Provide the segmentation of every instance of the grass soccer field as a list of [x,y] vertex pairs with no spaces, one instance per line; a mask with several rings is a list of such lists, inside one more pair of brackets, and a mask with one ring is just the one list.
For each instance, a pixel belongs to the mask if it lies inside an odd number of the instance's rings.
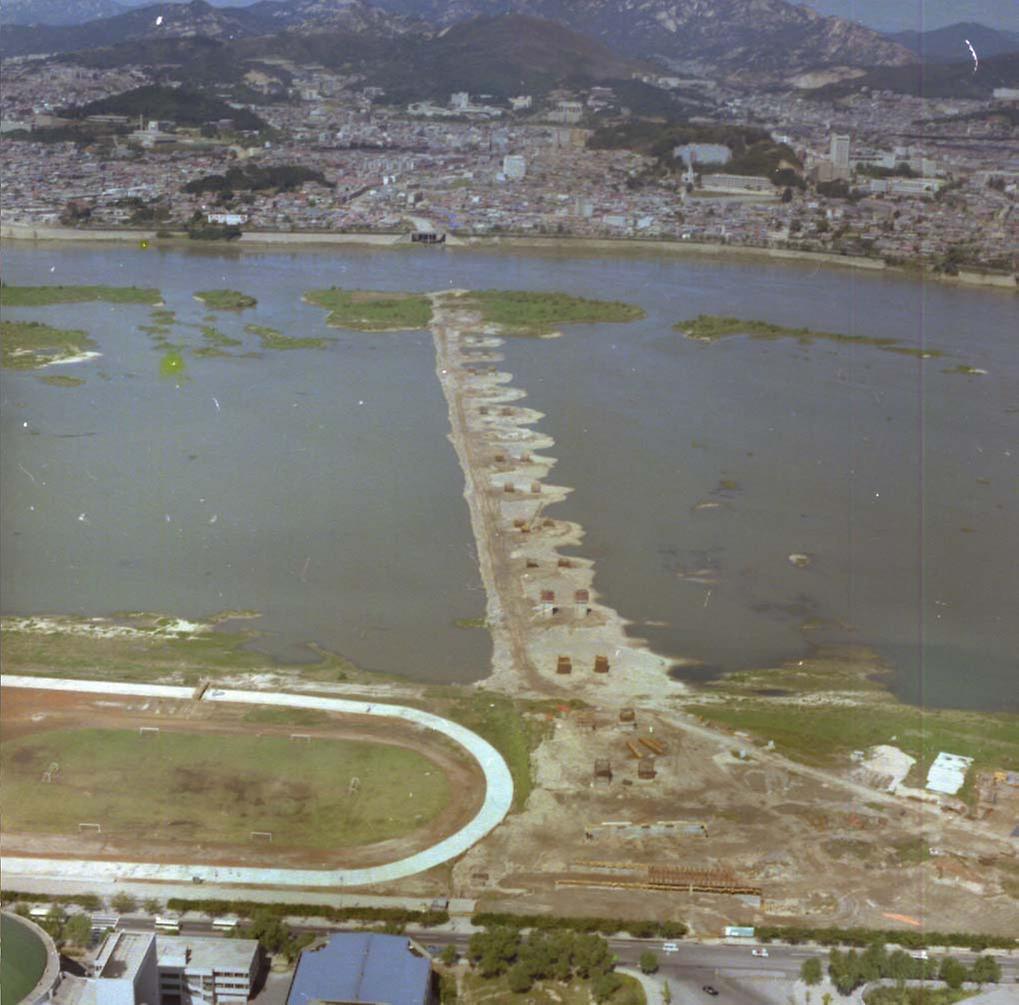
[[[80,822],[100,823],[103,835],[136,839],[147,835],[213,844],[251,844],[251,831],[272,832],[272,844],[323,850],[357,846],[402,837],[434,819],[450,801],[450,785],[441,767],[412,750],[380,743],[314,738],[307,742],[280,736],[233,735],[171,731],[142,735],[135,730],[88,729],[42,731],[0,744],[0,770],[4,776],[3,807],[6,831],[74,835]],[[60,766],[48,785],[40,781],[52,764]],[[351,792],[351,778],[360,779],[356,791]]]

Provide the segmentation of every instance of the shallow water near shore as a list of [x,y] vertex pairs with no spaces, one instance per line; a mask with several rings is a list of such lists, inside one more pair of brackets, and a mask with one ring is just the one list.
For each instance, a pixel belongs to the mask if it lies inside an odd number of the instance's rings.
[[[453,623],[481,616],[484,608],[463,492],[428,333],[367,335],[326,328],[324,311],[299,302],[304,290],[332,285],[419,291],[459,287],[557,290],[637,303],[649,312],[641,323],[573,328],[561,340],[510,340],[504,366],[545,416],[538,428],[556,438],[552,482],[576,489],[554,515],[581,522],[587,533],[581,552],[597,561],[596,589],[659,653],[701,661],[720,672],[796,659],[814,642],[873,646],[894,669],[894,688],[904,699],[930,705],[1015,709],[1019,628],[1015,613],[1019,440],[1019,361],[1014,350],[1015,297],[799,265],[436,249],[237,252],[7,246],[4,281],[158,285],[179,321],[202,322],[194,290],[227,287],[256,295],[260,305],[239,315],[217,311],[216,327],[257,349],[244,324],[270,325],[291,336],[337,338],[327,350],[269,351],[260,359],[197,358],[184,350],[185,373],[161,378],[145,309],[89,304],[4,313],[89,330],[104,356],[63,370],[88,380],[82,388],[48,387],[29,374],[3,374],[3,612],[90,613],[147,608],[195,618],[223,608],[260,609],[261,646],[283,658],[300,659],[309,640],[373,668],[427,680],[477,680],[487,672],[488,635]],[[728,339],[710,346],[671,332],[672,323],[704,311],[941,348],[947,356],[924,361],[859,346]],[[988,370],[987,376],[942,373],[959,363]],[[168,337],[200,344],[196,331],[176,327]]]

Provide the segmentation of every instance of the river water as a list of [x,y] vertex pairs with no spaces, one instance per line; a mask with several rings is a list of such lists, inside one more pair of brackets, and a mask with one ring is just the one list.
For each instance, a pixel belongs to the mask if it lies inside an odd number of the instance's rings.
[[[452,287],[561,290],[640,303],[649,316],[635,325],[574,327],[558,340],[511,340],[506,365],[556,441],[553,481],[575,488],[558,513],[586,527],[582,552],[597,560],[596,588],[658,652],[701,661],[693,676],[779,663],[824,642],[872,646],[893,669],[893,687],[904,699],[931,706],[1018,708],[1019,372],[1014,296],[801,265],[427,249],[265,252],[16,247],[4,253],[6,282],[108,282],[158,286],[182,320],[197,321],[205,311],[190,298],[197,288],[233,287],[259,296],[259,308],[218,324],[233,335],[249,320],[298,335],[326,334],[323,311],[298,302],[303,289],[326,286],[429,290]],[[329,349],[266,353],[261,359],[186,359],[186,381],[159,376],[159,354],[136,326],[149,316],[146,308],[78,305],[9,313],[87,329],[100,344],[102,359],[60,370],[89,378],[80,389],[47,387],[30,374],[3,374],[3,610],[7,613],[160,610],[194,617],[227,607],[262,610],[260,645],[287,659],[313,640],[364,665],[428,680],[473,680],[483,676],[489,650],[486,635],[453,624],[483,612],[467,512],[427,334],[342,334]],[[703,311],[902,341],[903,345],[944,350],[945,358],[922,360],[869,346],[730,338],[705,346],[671,332],[672,323]],[[960,363],[989,371],[984,377],[942,372]],[[805,568],[789,562],[794,553],[810,556]]]

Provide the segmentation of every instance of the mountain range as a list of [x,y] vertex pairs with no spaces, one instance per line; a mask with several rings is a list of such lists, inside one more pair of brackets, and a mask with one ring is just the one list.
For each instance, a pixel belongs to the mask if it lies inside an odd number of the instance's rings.
[[983,59],[1019,51],[1019,33],[993,29],[974,22],[961,22],[925,32],[904,31],[886,36],[914,53],[923,61],[933,63],[947,63],[963,61],[972,58],[969,45],[976,51],[979,59]]
[[[361,0],[263,0],[244,7],[214,7],[202,0],[185,3],[157,3],[79,25],[8,25],[0,36],[0,56],[67,52],[175,36],[236,40],[277,33],[334,30],[387,37],[408,33],[433,34],[471,20],[512,14],[525,16],[533,20],[564,27],[600,42],[619,58],[650,60],[679,73],[720,73],[745,79],[778,81],[811,68],[910,64],[916,57],[905,47],[853,22],[823,16],[784,0],[377,0],[373,6]],[[103,4],[110,0],[85,0]]]
[[[77,24],[6,24],[0,36],[0,56],[112,50],[93,64],[118,65],[126,62],[187,65],[198,59],[199,78],[240,80],[244,61],[286,58],[300,65],[316,63],[347,72],[363,73],[402,96],[428,94],[432,89],[412,80],[416,74],[475,91],[480,80],[491,93],[547,88],[569,79],[631,78],[636,70],[665,69],[679,75],[702,74],[750,84],[781,84],[804,73],[823,70],[835,91],[888,80],[892,89],[912,90],[930,79],[971,92],[985,88],[984,81],[965,81],[955,71],[930,75],[919,71],[921,65],[970,62],[967,40],[985,60],[1019,49],[1019,36],[965,22],[928,32],[884,36],[851,21],[819,15],[809,8],[781,0],[371,0],[264,0],[237,6],[214,6],[204,0],[158,3],[126,9],[116,0],[12,0],[3,8],[6,20],[41,11],[55,20],[72,5],[79,10],[116,13]],[[214,56],[207,42],[223,43],[223,50]],[[846,81],[862,68],[869,77]]]

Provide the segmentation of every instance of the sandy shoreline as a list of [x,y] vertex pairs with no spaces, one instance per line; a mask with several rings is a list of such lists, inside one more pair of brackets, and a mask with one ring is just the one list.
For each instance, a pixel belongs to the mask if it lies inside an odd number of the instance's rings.
[[[956,277],[886,265],[882,260],[817,252],[669,240],[551,237],[532,236],[464,237],[448,235],[445,247],[452,249],[496,250],[528,249],[559,252],[569,257],[616,255],[660,256],[668,255],[801,263],[901,276],[959,286],[1019,291],[1015,276],[961,270]],[[0,239],[7,241],[129,243],[150,242],[150,248],[197,248],[224,247],[257,250],[276,246],[294,249],[340,246],[358,246],[397,249],[417,249],[404,234],[282,232],[248,232],[233,242],[196,242],[184,239],[157,240],[155,231],[93,230],[23,224],[0,225]]]

